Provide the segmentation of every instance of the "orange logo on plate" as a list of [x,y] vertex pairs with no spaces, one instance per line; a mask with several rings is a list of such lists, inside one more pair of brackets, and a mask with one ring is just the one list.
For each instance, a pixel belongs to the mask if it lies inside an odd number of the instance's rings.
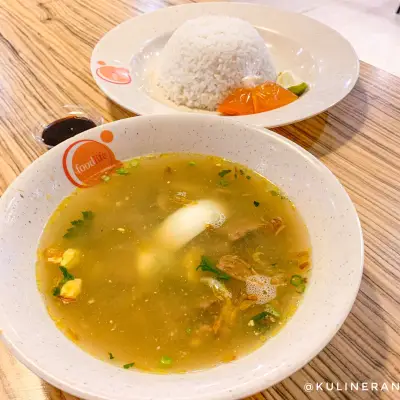
[[[121,162],[117,160],[112,150],[106,145],[100,142],[94,140],[84,139],[76,142],[70,145],[65,152],[63,158],[63,168],[68,179],[77,187],[83,188],[92,186],[100,182],[103,175],[120,166]],[[103,131],[100,136],[105,142],[110,142],[113,137],[111,131]]]
[[115,84],[129,84],[131,81],[131,77],[128,69],[123,67],[117,66],[106,65],[105,61],[98,61],[99,66],[96,70],[96,74],[102,79],[108,82]]

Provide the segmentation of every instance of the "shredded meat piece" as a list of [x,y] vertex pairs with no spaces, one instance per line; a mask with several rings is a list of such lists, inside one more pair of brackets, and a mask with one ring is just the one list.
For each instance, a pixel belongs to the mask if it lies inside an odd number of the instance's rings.
[[237,315],[237,308],[233,306],[230,300],[227,300],[223,306],[219,315],[216,319],[212,327],[213,332],[216,336],[222,333],[220,331],[226,331],[226,329],[230,329],[234,323]]
[[309,262],[307,261],[302,263],[299,265],[299,267],[301,270],[305,269],[309,267]]
[[286,227],[283,222],[282,218],[278,217],[274,218],[270,221],[273,230],[276,236]]
[[244,299],[240,305],[239,304],[239,309],[240,311],[244,311],[253,306],[256,304],[256,301],[252,300]]
[[249,277],[256,274],[256,273],[247,262],[243,261],[242,259],[235,255],[226,255],[221,257],[217,265],[217,268],[225,272],[229,275],[236,279],[244,281]]
[[72,303],[76,301],[76,299],[64,297],[62,296],[58,296],[59,299],[65,304],[67,304]]
[[244,220],[237,224],[236,225],[233,230],[230,226],[229,228],[228,235],[229,240],[233,242],[241,239],[245,237],[245,236],[254,232],[266,230],[271,231],[276,235],[277,235],[286,227],[281,217],[276,217],[269,221],[263,220],[262,222],[254,221],[248,221]]
[[43,253],[46,260],[52,262],[56,263],[60,263],[61,261],[62,256],[64,252],[62,249],[54,248],[47,248]]
[[256,231],[264,226],[262,223],[253,221],[243,221],[239,224],[238,224],[236,228],[228,233],[228,237],[230,241],[236,241],[241,239],[246,236],[246,235]]
[[185,205],[194,204],[198,203],[196,201],[189,199],[186,196],[186,192],[179,192],[175,194],[172,197],[171,201],[175,203]]
[[271,284],[277,286],[285,286],[287,283],[287,278],[284,274],[280,274],[271,278]]
[[218,318],[214,323],[212,327],[212,329],[215,335],[219,333],[218,332],[221,326],[221,318]]

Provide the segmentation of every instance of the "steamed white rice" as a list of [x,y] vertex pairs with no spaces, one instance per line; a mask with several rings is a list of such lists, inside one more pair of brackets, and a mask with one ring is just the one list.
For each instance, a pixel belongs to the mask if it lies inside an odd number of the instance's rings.
[[164,91],[166,96],[176,104],[200,109],[215,110],[220,102],[235,88],[244,86],[242,80],[246,77],[258,76],[260,81],[276,80],[276,73],[268,50],[263,40],[254,27],[247,22],[236,18],[221,16],[206,16],[187,21],[175,31],[160,54],[157,76],[157,83]]

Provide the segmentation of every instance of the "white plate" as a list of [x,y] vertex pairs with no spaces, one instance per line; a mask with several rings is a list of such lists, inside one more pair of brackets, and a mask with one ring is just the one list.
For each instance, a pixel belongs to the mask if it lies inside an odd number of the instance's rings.
[[[125,119],[92,129],[57,146],[38,159],[15,180],[0,200],[0,327],[5,341],[20,360],[37,374],[50,383],[82,399],[99,400],[229,400],[243,398],[278,382],[290,375],[316,355],[330,340],[340,327],[350,310],[357,294],[362,274],[363,262],[363,245],[361,228],[354,206],[340,183],[322,163],[297,145],[270,131],[240,124],[230,120],[212,116],[183,114],[175,115],[140,117]],[[75,189],[72,182],[81,183],[100,167],[116,159],[122,160],[151,152],[165,152],[186,151],[217,155],[245,164],[270,179],[289,195],[304,219],[309,231],[312,250],[312,271],[304,299],[293,317],[277,335],[266,342],[262,347],[245,357],[210,369],[184,374],[159,375],[140,372],[134,369],[127,371],[96,359],[83,351],[61,333],[49,316],[42,298],[37,289],[35,270],[38,240],[47,221],[59,203]],[[102,153],[101,161],[93,164],[92,157]],[[91,165],[83,170],[82,165]]]
[[[191,112],[186,108],[179,108],[161,97],[154,89],[151,71],[154,67],[160,51],[175,29],[187,20],[208,14],[233,16],[246,20],[258,29],[270,49],[278,72],[287,69],[291,70],[310,85],[310,90],[297,101],[281,108],[263,113],[237,117],[224,117],[259,126],[270,127],[285,125],[308,118],[322,112],[337,103],[349,93],[357,81],[359,70],[359,63],[356,53],[347,40],[334,30],[304,15],[292,13],[265,6],[233,3],[202,3],[176,6],[163,9],[131,19],[121,24],[106,34],[95,47],[91,60],[91,72],[96,82],[104,93],[115,102],[129,110],[141,115]],[[119,83],[113,83],[113,78],[119,79]],[[112,76],[113,68],[117,68]]]

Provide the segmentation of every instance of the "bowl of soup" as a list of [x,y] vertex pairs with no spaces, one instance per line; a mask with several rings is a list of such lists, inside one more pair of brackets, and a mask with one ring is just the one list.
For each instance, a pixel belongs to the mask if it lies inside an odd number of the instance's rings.
[[261,390],[287,377],[305,364],[329,342],[346,318],[356,297],[362,275],[363,257],[362,233],[354,206],[340,183],[323,164],[303,149],[273,132],[206,115],[179,115],[130,118],[94,128],[59,145],[37,160],[18,177],[5,193],[0,202],[0,265],[2,277],[0,284],[0,325],[3,339],[20,361],[42,378],[61,389],[84,399],[131,400],[156,398],[167,399],[238,399]]

